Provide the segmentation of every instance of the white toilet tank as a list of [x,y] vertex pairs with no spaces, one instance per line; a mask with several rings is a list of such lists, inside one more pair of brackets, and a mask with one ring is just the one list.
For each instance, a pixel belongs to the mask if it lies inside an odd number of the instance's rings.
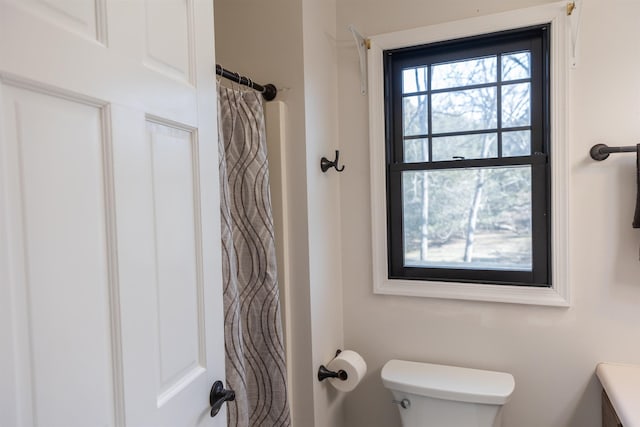
[[507,373],[480,370],[442,365],[396,360],[390,360],[383,367],[381,375],[384,386],[390,389],[399,408],[403,427],[500,427],[500,414],[502,406],[507,402],[513,391],[515,385],[513,376]]

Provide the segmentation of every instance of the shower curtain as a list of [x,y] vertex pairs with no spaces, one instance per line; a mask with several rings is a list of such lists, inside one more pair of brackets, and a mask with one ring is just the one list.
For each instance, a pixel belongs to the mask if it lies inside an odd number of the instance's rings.
[[273,222],[269,186],[264,118],[261,96],[256,91],[225,87],[218,83],[219,167],[220,172],[224,302],[225,319],[226,374],[227,386],[236,392],[236,400],[228,403],[228,427],[286,427],[291,425],[286,386],[286,370],[279,302]]

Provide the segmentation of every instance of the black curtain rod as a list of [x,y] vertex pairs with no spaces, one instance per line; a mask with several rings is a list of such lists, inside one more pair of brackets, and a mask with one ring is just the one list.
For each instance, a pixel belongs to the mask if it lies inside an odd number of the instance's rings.
[[272,84],[261,85],[254,82],[250,79],[246,77],[242,76],[237,73],[229,71],[218,64],[216,64],[216,74],[235,82],[249,87],[261,93],[263,97],[266,101],[270,101],[274,99],[277,94],[277,88]]

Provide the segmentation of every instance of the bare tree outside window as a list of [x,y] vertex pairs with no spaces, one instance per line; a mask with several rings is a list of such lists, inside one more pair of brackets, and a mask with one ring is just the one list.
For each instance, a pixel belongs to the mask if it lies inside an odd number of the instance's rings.
[[[461,268],[505,269],[532,270],[531,167],[527,165],[511,166],[444,169],[402,172],[404,245],[405,266],[439,266]],[[409,68],[403,71],[403,106],[404,162],[434,162],[521,156],[529,156],[531,152],[531,76],[529,51],[509,53],[448,63]]]

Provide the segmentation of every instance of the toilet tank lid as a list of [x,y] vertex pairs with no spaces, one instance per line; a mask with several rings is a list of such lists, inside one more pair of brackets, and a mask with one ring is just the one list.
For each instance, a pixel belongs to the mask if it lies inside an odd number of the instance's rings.
[[390,360],[384,366],[381,372],[381,376],[384,386],[390,389],[435,398],[465,402],[500,405],[506,403],[513,391],[515,384],[513,376],[507,373],[473,369],[442,365],[398,360]]

